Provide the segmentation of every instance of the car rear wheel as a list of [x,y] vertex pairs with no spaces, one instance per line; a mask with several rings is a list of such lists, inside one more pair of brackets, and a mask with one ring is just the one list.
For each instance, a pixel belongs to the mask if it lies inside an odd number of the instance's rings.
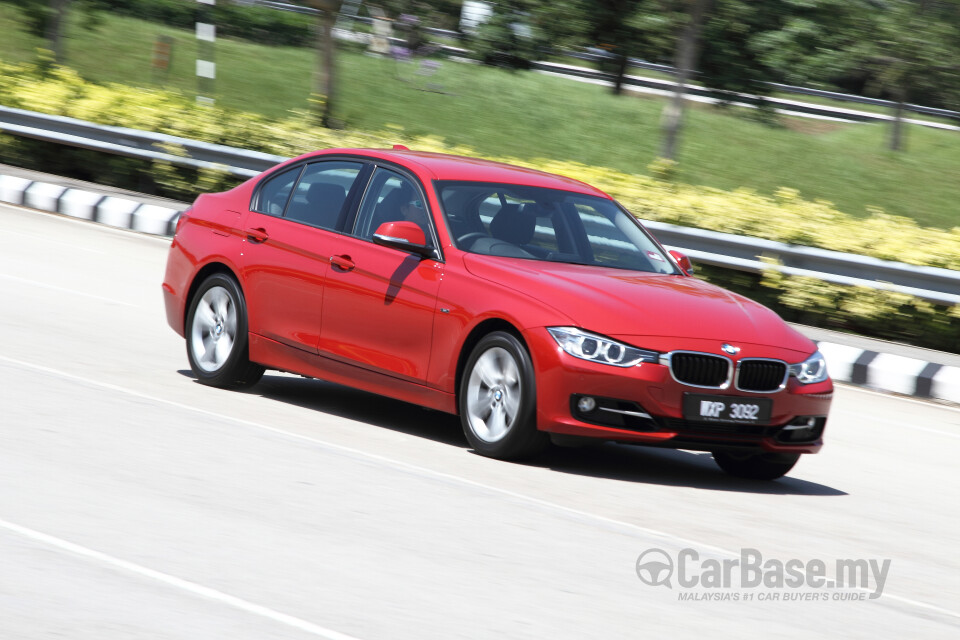
[[459,409],[464,432],[471,446],[478,454],[501,459],[517,459],[531,456],[541,451],[548,443],[548,435],[536,429],[535,378],[529,354],[524,346],[515,336],[505,332],[494,332],[484,337],[473,350],[465,367],[460,388]]
[[737,477],[760,480],[773,480],[781,477],[791,470],[799,458],[799,454],[762,453],[758,454],[742,454],[724,451],[713,451],[713,458],[720,468],[729,474]]
[[253,385],[262,377],[265,368],[249,361],[246,310],[243,296],[236,282],[226,274],[214,274],[207,278],[200,286],[193,298],[188,312],[186,344],[189,362],[200,383],[223,388],[238,388]]

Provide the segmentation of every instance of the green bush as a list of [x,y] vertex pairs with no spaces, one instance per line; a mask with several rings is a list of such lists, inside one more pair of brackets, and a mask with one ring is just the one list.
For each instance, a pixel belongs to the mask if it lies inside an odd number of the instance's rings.
[[[288,46],[314,46],[313,25],[316,20],[312,16],[293,12],[275,10],[259,6],[243,6],[221,1],[212,7],[212,21],[217,27],[218,35],[245,39],[264,44]],[[125,15],[163,24],[167,26],[192,30],[197,20],[199,4],[194,0],[96,0],[93,6],[116,15]],[[43,35],[43,22],[50,10],[43,4],[31,3],[21,6],[21,0],[0,0],[20,7],[36,35]]]
[[710,282],[744,295],[771,308],[788,321],[912,344],[922,347],[952,352],[960,350],[957,339],[960,334],[960,306],[951,307],[934,304],[918,298],[899,293],[868,288],[833,284],[809,277],[787,276],[773,269],[757,274],[697,264],[697,275]]

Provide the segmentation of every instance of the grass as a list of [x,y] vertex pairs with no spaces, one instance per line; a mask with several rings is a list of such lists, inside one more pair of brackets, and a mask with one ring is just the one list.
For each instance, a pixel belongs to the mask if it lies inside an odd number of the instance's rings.
[[[350,128],[376,131],[399,125],[411,134],[440,136],[448,143],[470,146],[482,155],[565,159],[641,174],[658,153],[663,98],[641,95],[614,97],[606,88],[536,73],[518,72],[444,61],[435,73],[421,76],[416,66],[367,56],[356,50],[341,48],[338,59],[340,90],[336,104],[337,116]],[[696,105],[689,110],[681,146],[679,181],[728,189],[744,187],[768,194],[785,185],[799,190],[804,197],[829,200],[852,215],[865,215],[871,205],[915,220],[924,225],[945,228],[960,226],[960,133],[908,126],[907,151],[897,154],[884,150],[888,132],[885,125],[845,124],[784,117],[778,127],[756,122],[749,110]],[[191,95],[196,91],[194,33],[128,18],[107,16],[98,31],[82,30],[74,19],[68,27],[67,63],[90,80],[145,86],[159,84]],[[247,42],[218,38],[216,96],[220,104],[279,118],[296,109],[308,109],[315,57],[308,49],[261,46]],[[42,41],[12,27],[20,22],[14,7],[0,3],[0,21],[10,26],[0,44],[0,58],[9,61],[32,59]],[[173,65],[164,79],[151,70],[152,47],[160,34],[174,38]]]

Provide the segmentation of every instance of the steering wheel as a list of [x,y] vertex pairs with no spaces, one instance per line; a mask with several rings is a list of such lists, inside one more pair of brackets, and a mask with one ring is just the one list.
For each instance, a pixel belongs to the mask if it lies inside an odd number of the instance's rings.
[[463,249],[465,249],[473,244],[477,239],[490,237],[486,233],[480,232],[471,232],[457,238],[457,246]]

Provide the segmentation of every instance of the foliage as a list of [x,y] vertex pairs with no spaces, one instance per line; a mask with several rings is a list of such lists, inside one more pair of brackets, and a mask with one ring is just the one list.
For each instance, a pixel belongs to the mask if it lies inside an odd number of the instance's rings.
[[528,69],[533,61],[539,57],[539,33],[533,29],[529,13],[524,11],[524,2],[509,1],[499,3],[491,17],[481,25],[471,42],[476,58],[485,64],[513,69]]
[[872,14],[872,19],[864,27],[866,32],[842,53],[851,59],[850,65],[869,73],[868,91],[875,94],[886,95],[900,103],[922,96],[933,103],[953,106],[960,105],[960,67],[957,63],[960,9],[955,9],[951,19],[940,21],[933,10],[927,11],[923,4],[910,0],[887,0],[885,8]]
[[19,7],[25,19],[28,30],[37,37],[45,37],[56,12],[55,4],[61,4],[66,8],[73,6],[83,11],[85,15],[86,26],[95,27],[97,23],[97,11],[106,8],[105,0],[62,0],[58,3],[50,0],[15,0],[14,4]]
[[[313,46],[313,25],[315,19],[307,15],[255,6],[241,6],[226,2],[219,2],[212,7],[213,14],[212,18],[217,27],[218,35],[242,38],[266,44],[293,46]],[[129,16],[184,29],[193,29],[197,18],[197,0],[73,0],[92,17],[98,9],[112,14]],[[0,0],[20,7],[31,32],[39,36],[44,35],[50,12],[48,0]]]
[[651,176],[656,179],[661,181],[668,182],[673,181],[677,176],[677,170],[678,164],[675,160],[659,157],[647,165],[647,169]]
[[703,48],[697,68],[700,73],[697,79],[707,86],[716,89],[723,98],[732,93],[770,94],[771,89],[766,83],[780,79],[779,70],[767,65],[760,54],[758,43],[766,33],[782,28],[784,19],[788,16],[790,4],[781,0],[764,0],[760,2],[743,0],[714,0],[713,9],[708,16],[703,33]]
[[697,264],[697,275],[713,283],[744,295],[773,309],[786,320],[798,323],[882,338],[956,353],[958,349],[956,337],[960,332],[960,306],[947,307],[896,292],[827,283],[814,278],[798,276],[787,276],[773,269],[759,275]]
[[956,63],[960,48],[960,3],[955,0],[787,0],[793,11],[781,30],[765,33],[758,44],[763,63],[779,70],[786,81],[795,84],[814,84],[892,99],[916,101],[927,105],[956,109],[960,104],[960,67]]

